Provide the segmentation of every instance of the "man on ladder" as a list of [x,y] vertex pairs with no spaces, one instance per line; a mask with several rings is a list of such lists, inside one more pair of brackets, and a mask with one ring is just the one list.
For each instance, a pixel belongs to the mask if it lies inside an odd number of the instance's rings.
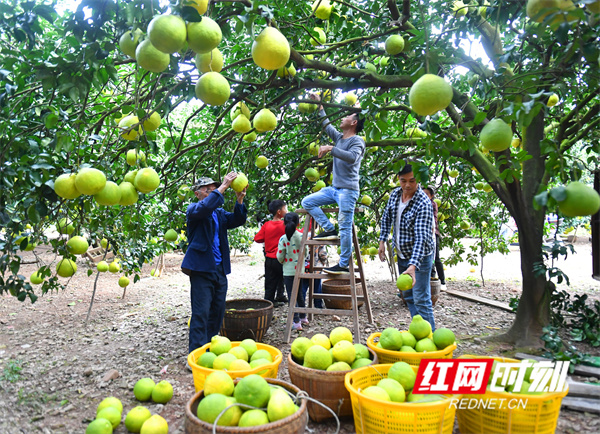
[[[364,124],[364,118],[361,118],[359,113],[352,113],[341,120],[340,126],[341,132],[335,129],[330,123],[322,106],[319,106],[319,113],[325,127],[325,132],[335,144],[320,147],[318,157],[322,158],[330,152],[333,157],[333,179],[332,186],[326,187],[302,199],[302,205],[323,229],[321,233],[315,236],[314,240],[332,240],[338,238],[338,232],[333,224],[319,207],[330,204],[337,203],[339,208],[338,220],[340,245],[341,250],[339,264],[326,268],[322,271],[332,274],[349,273],[348,265],[352,255],[352,228],[355,204],[359,197],[359,170],[366,146],[364,140],[356,135],[362,131]],[[312,94],[310,98],[320,102],[319,95]]]

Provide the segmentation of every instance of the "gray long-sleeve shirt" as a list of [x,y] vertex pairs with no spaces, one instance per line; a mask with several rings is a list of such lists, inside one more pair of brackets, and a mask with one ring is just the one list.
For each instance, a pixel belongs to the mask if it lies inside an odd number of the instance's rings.
[[331,152],[333,158],[333,187],[360,191],[359,184],[359,172],[361,163],[366,147],[364,140],[360,137],[356,135],[344,139],[342,134],[331,125],[323,109],[318,113],[323,119],[323,124],[325,127],[325,132],[335,144]]

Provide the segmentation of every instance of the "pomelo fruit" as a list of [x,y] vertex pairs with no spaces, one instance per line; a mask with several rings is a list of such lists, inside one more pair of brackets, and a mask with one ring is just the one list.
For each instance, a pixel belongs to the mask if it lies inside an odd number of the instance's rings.
[[210,351],[216,354],[217,356],[221,354],[226,353],[231,349],[231,342],[228,338],[223,336],[216,335],[211,338]]
[[474,184],[474,187],[478,190],[483,190],[484,184],[483,182],[479,181]]
[[136,55],[135,57],[137,62],[140,67],[148,71],[158,73],[165,71],[168,67],[170,62],[170,55],[161,51],[154,47],[150,40],[151,39],[145,39],[136,47]]
[[227,353],[221,353],[223,354],[219,354],[213,362],[213,369],[220,369],[218,370],[228,369],[232,362],[237,359],[233,354]]
[[566,22],[578,21],[578,17],[574,14],[568,14],[568,12],[576,8],[571,0],[527,0],[526,10],[527,16],[535,22],[541,23],[551,14],[559,12],[567,12],[567,14],[557,14],[550,20],[549,24],[552,29],[556,29],[561,23]]
[[154,191],[158,187],[160,183],[160,179],[156,171],[152,168],[145,168],[138,171],[135,178],[134,183],[135,188],[139,191],[143,193],[148,193]]
[[222,33],[220,27],[215,21],[208,17],[202,17],[201,22],[191,22],[187,24],[187,38],[189,46],[193,51],[199,54],[209,53],[218,46],[222,39]]
[[292,356],[300,363],[303,363],[304,357],[307,350],[315,344],[312,340],[305,337],[298,337],[292,342],[291,349]]
[[138,201],[138,193],[133,183],[124,181],[119,185],[119,189],[121,194],[119,202],[119,205],[126,206],[134,204]]
[[211,369],[213,368],[213,363],[217,356],[215,353],[208,351],[201,355],[196,361],[196,363],[200,366]]
[[345,340],[353,343],[353,337],[352,333],[348,328],[344,327],[335,327],[330,333],[329,337],[332,345],[338,344],[337,343],[342,340]]
[[402,335],[398,329],[391,327],[387,327],[389,328],[384,329],[380,336],[379,341],[384,349],[393,350],[399,350],[403,344]]
[[198,14],[202,15],[202,14],[206,13],[208,7],[209,1],[210,0],[187,0],[183,3],[187,6],[192,7],[197,10]]
[[275,129],[277,125],[277,121],[276,117],[269,109],[263,108],[254,116],[253,121],[253,126],[258,132],[262,132],[271,131]]
[[30,280],[31,284],[41,284],[44,280],[44,278],[40,276],[40,270],[38,270],[36,271],[30,275]]
[[91,422],[86,429],[85,434],[112,434],[113,431],[111,422],[109,420],[102,418],[96,419]]
[[406,129],[406,133],[407,137],[412,138],[424,138],[428,136],[427,132],[421,130],[420,128],[416,127],[411,127],[413,128],[408,128]]
[[501,119],[495,118],[486,124],[481,131],[480,136],[481,144],[490,151],[499,152],[503,151],[511,146],[513,135],[511,127]]
[[449,346],[454,344],[455,340],[455,335],[450,329],[446,328],[437,328],[433,333],[433,341],[438,349],[442,350]]
[[303,366],[309,368],[322,370],[326,370],[333,362],[332,354],[327,350],[319,345],[313,345],[307,349],[305,353],[304,358]]
[[513,138],[511,142],[511,146],[514,148],[519,148],[521,145],[521,139],[519,138]]
[[167,421],[163,417],[158,414],[153,415],[144,422],[140,430],[140,434],[168,434],[169,429]]
[[224,61],[222,54],[218,48],[215,48],[209,52],[205,53],[197,54],[195,58],[195,63],[198,70],[203,73],[212,72],[220,72],[222,69]]
[[313,192],[316,192],[327,186],[323,180],[320,180],[316,182],[312,189]]
[[169,229],[165,232],[164,237],[165,241],[171,242],[175,242],[176,241],[178,237],[177,232],[173,229]]
[[417,342],[415,346],[415,350],[418,352],[428,352],[437,351],[437,348],[434,342],[429,338],[423,338]]
[[[268,365],[272,363],[268,360],[263,358],[258,358],[260,359],[255,359],[250,361],[250,365],[251,369],[254,369],[260,366]],[[265,369],[258,372],[256,373],[261,376],[264,375],[268,370],[269,369]]]
[[157,403],[164,404],[170,401],[173,396],[173,387],[167,380],[163,380],[156,384],[152,391],[152,400]]
[[196,97],[205,103],[210,105],[217,106],[223,105],[229,99],[230,93],[230,85],[226,78],[217,72],[208,72],[201,76],[195,86],[195,93]]
[[252,361],[260,359],[265,359],[269,361],[269,362],[273,362],[273,358],[272,356],[267,350],[263,349],[258,349],[258,350],[254,352],[250,359]]
[[344,98],[344,102],[348,105],[353,106],[357,102],[357,98],[356,94],[352,93],[347,93]]
[[252,128],[252,126],[249,119],[244,115],[238,115],[232,123],[232,129],[237,132],[240,133],[244,134],[249,132]]
[[365,345],[359,343],[355,343],[354,345],[356,353],[356,358],[370,358],[370,353],[368,349]]
[[547,102],[547,106],[549,107],[553,107],[555,105],[559,102],[559,98],[557,94],[552,94],[549,98]]
[[331,364],[326,370],[327,371],[348,371],[353,369],[349,364],[343,361],[339,361]]
[[361,199],[361,201],[360,201],[363,205],[370,206],[372,202],[372,198],[370,196],[366,195],[364,195]]
[[54,190],[57,195],[65,199],[73,199],[79,197],[82,193],[77,190],[75,181],[76,179],[76,174],[62,174],[55,180],[54,185]]
[[[143,121],[142,125],[143,125],[144,130],[148,132],[151,131],[155,131],[160,125],[162,120],[160,115],[157,111],[153,111],[149,117]],[[145,161],[145,156],[144,154],[144,158],[140,158],[142,162]],[[143,155],[142,151],[139,153]]]
[[412,352],[410,353],[418,352],[412,347],[407,345],[403,345],[400,349],[399,351],[402,352]]
[[151,400],[152,392],[155,386],[155,382],[152,379],[148,378],[143,378],[138,380],[134,386],[133,392],[136,399],[143,402]]
[[312,10],[315,16],[320,19],[325,20],[329,20],[332,10],[332,6],[329,0],[315,0],[312,5]]
[[119,123],[118,127],[121,133],[121,136],[127,140],[132,141],[137,139],[140,134],[142,134],[141,128],[139,126],[133,127],[139,123],[139,118],[134,115],[125,116]]
[[106,398],[101,401],[97,408],[96,413],[97,414],[103,409],[109,407],[113,407],[117,409],[121,414],[123,410],[123,406],[122,403],[118,398],[114,397],[111,396]]
[[270,422],[267,413],[262,410],[256,409],[252,409],[244,412],[240,418],[238,425],[240,427],[247,427],[264,425]]
[[140,151],[139,152],[135,149],[129,149],[126,155],[126,160],[127,164],[131,166],[135,166],[137,164],[138,160],[143,163],[146,159],[144,152]]
[[249,109],[246,104],[242,101],[241,101],[237,103],[236,103],[234,107],[230,112],[230,117],[231,121],[235,120],[240,114],[242,114],[248,118],[249,120],[251,116],[251,113]]
[[232,361],[230,365],[229,366],[228,371],[248,371],[252,369],[251,365],[246,361],[242,359],[237,359],[233,361]]
[[409,331],[415,338],[418,341],[429,336],[431,333],[431,326],[429,322],[423,319],[421,315],[415,315],[412,319],[411,323],[409,326]]
[[123,288],[127,287],[129,285],[130,281],[130,279],[125,276],[121,276],[118,281],[118,285]]
[[101,171],[97,169],[91,168],[83,168],[76,174],[75,182],[77,190],[83,194],[88,195],[94,195],[100,192],[104,187],[106,183],[106,178],[105,174]]
[[314,182],[318,180],[319,178],[319,174],[317,170],[313,168],[307,168],[304,173],[307,178],[309,181]]
[[600,196],[594,189],[579,181],[570,182],[566,187],[566,198],[562,201],[558,202],[559,209],[564,216],[571,217],[593,215],[600,209]]
[[[216,393],[202,399],[198,405],[197,412],[198,418],[210,424],[214,424],[219,414],[228,406],[236,402],[235,398]],[[218,420],[216,424],[219,426],[236,426],[238,423],[242,415],[242,410],[240,406],[233,406],[224,413]]]
[[352,370],[369,365],[372,363],[372,360],[368,358],[358,358],[352,363],[351,368]]
[[432,115],[446,108],[450,103],[452,99],[453,93],[452,87],[443,78],[433,74],[425,74],[418,79],[412,86],[409,92],[409,100],[411,108],[418,114],[422,116]]
[[243,191],[248,185],[248,180],[244,173],[238,172],[237,177],[232,181],[231,186],[231,187],[234,191],[239,192]]
[[493,189],[491,185],[487,184],[486,183],[483,187],[483,191],[487,193],[491,192]]
[[249,360],[249,356],[245,349],[240,346],[235,346],[237,347],[233,347],[227,352],[233,355],[238,359],[241,359],[247,361]]
[[67,250],[72,254],[76,255],[80,254],[84,254],[89,248],[89,244],[85,238],[81,236],[73,236],[67,243]]
[[356,358],[356,351],[353,344],[345,340],[341,340],[332,347],[332,352],[333,360],[337,362],[344,362],[349,365],[353,363]]
[[304,114],[308,114],[312,113],[317,110],[317,106],[316,104],[306,103],[300,103],[298,107],[300,112]]
[[[234,383],[232,379],[226,372],[222,371],[214,371],[207,376],[205,380],[204,389],[204,395],[208,396],[215,393],[219,393],[228,396],[232,396],[234,389]],[[211,354],[210,352],[205,354]]]
[[394,56],[400,53],[404,50],[405,43],[403,37],[400,35],[390,35],[385,42],[385,50],[388,55]]
[[123,178],[123,181],[128,182],[132,184],[134,183],[135,177],[137,174],[138,170],[135,170],[127,172]]
[[129,57],[135,60],[135,56],[137,45],[138,47],[140,37],[143,35],[143,31],[138,28],[132,32],[131,30],[127,31],[120,37],[119,42],[119,46],[122,52]]
[[[320,333],[317,333],[310,338],[310,341],[317,345],[319,345],[323,347],[328,350],[331,348],[331,343],[329,339],[329,337],[324,334]],[[303,339],[301,338],[296,338],[299,339]]]
[[289,67],[285,67],[285,66],[282,67],[277,70],[277,76],[281,78],[294,77],[296,74],[296,70],[294,65],[292,62]]
[[112,273],[116,273],[120,271],[121,267],[121,266],[117,261],[113,261],[109,264],[109,268],[108,271]]
[[268,159],[264,156],[260,155],[262,156],[257,157],[255,164],[259,169],[263,169],[267,167],[268,165]]
[[70,277],[74,275],[77,270],[77,266],[75,262],[67,258],[62,258],[58,263],[56,267],[57,274],[62,277]]
[[310,44],[316,47],[317,46],[325,44],[327,39],[325,33],[323,29],[319,27],[315,27],[311,33],[310,39],[309,40]]
[[459,173],[458,170],[454,169],[452,169],[448,171],[448,176],[454,178],[458,177]]
[[389,394],[382,388],[378,386],[368,386],[368,387],[363,390],[362,389],[362,394],[378,400],[387,401],[391,401]]
[[96,416],[99,419],[104,419],[109,420],[112,426],[113,430],[117,428],[120,424],[122,415],[118,408],[112,407],[106,407],[98,412]]
[[268,418],[270,422],[274,422],[290,416],[296,412],[296,405],[286,391],[276,388],[268,402],[267,411]]
[[241,379],[237,384],[234,391],[234,396],[237,402],[259,408],[263,408],[266,407],[270,397],[270,386],[264,378],[256,374],[251,374]]
[[121,197],[121,191],[118,185],[111,181],[107,181],[103,189],[98,193],[93,196],[98,204],[107,206],[111,206],[119,204]]
[[285,37],[280,31],[273,27],[266,27],[256,38],[252,46],[252,57],[255,63],[260,67],[269,70],[275,70],[286,65],[290,56],[290,47],[289,43]]
[[243,136],[243,140],[247,142],[253,142],[256,140],[257,136],[256,132],[253,131]]
[[405,402],[405,393],[404,389],[401,384],[397,381],[393,379],[389,378],[384,378],[377,383],[377,386],[385,390],[388,394],[392,402]]
[[144,422],[152,416],[150,410],[142,406],[136,406],[129,411],[126,416],[124,422],[126,429],[130,432],[135,433],[139,433]]
[[251,358],[253,354],[258,350],[256,342],[252,339],[248,338],[241,341],[240,346],[241,347],[245,349],[249,357]]
[[168,14],[154,17],[148,25],[147,32],[149,38],[155,48],[164,53],[170,54],[180,51],[186,43],[187,31],[185,22],[180,16]]
[[62,218],[57,221],[56,227],[57,231],[61,234],[67,234],[69,235],[73,233],[75,228],[74,227],[72,223],[70,222],[65,218]]
[[395,380],[402,386],[405,391],[411,391],[414,385],[416,378],[416,374],[408,363],[404,362],[395,362],[389,370],[388,373],[388,378]]
[[464,230],[466,230],[470,229],[470,222],[464,220],[460,222],[460,228]]

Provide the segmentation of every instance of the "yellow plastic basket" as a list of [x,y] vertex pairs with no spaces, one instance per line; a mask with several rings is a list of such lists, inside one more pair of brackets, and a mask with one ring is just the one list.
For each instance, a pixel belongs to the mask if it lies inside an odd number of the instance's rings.
[[427,352],[418,352],[414,353],[410,352],[402,352],[393,350],[389,350],[378,347],[374,339],[378,339],[382,333],[378,332],[370,335],[367,341],[367,346],[374,351],[377,355],[380,363],[394,363],[399,361],[403,361],[413,366],[419,366],[421,359],[451,359],[453,355],[453,351],[457,348],[456,344],[447,347],[443,350]]
[[[267,350],[272,356],[273,362],[255,368],[250,370],[236,371],[225,371],[232,379],[241,378],[253,374],[257,374],[266,378],[277,378],[279,366],[283,358],[281,351],[273,346],[257,342],[257,349]],[[210,342],[188,354],[188,362],[192,370],[194,384],[196,392],[204,389],[204,383],[207,376],[216,370],[203,367],[196,363],[199,357],[210,349]],[[232,348],[240,345],[242,343],[238,341],[232,343]]]
[[[358,434],[390,434],[401,433],[438,434],[452,434],[454,426],[456,407],[451,405],[453,399],[459,399],[461,395],[449,396],[441,401],[422,403],[400,403],[383,401],[365,395],[359,392],[369,386],[375,385],[383,378],[387,378],[387,373],[393,364],[385,364],[381,365],[371,365],[351,371],[345,375],[345,387],[350,392],[354,417],[355,429]],[[419,366],[412,366],[416,374]]]
[[[496,392],[488,391],[482,395],[463,395],[463,398],[470,398],[478,400],[505,399],[506,408],[498,409],[485,408],[473,405],[476,408],[466,409],[458,407],[457,416],[460,432],[472,434],[515,434],[519,433],[538,434],[554,434],[563,398],[568,392],[568,386],[563,392],[545,393],[539,395],[517,394],[505,392]],[[491,358],[500,362],[511,362],[518,363],[519,360],[508,358],[467,355],[463,355],[458,358],[480,358],[487,359]],[[513,409],[508,408],[508,403],[513,399],[523,400],[512,404]]]

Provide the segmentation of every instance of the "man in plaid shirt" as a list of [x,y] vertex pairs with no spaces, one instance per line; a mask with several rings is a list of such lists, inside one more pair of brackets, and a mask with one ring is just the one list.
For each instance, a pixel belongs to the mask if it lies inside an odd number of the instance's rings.
[[399,272],[410,275],[413,280],[413,288],[404,292],[404,298],[407,303],[411,316],[420,315],[431,324],[433,331],[435,327],[431,297],[430,276],[435,250],[433,220],[433,208],[430,200],[418,184],[414,176],[412,166],[408,163],[398,174],[401,186],[392,192],[380,222],[379,255],[381,262],[385,260],[386,243],[393,226],[393,244],[397,253]]

